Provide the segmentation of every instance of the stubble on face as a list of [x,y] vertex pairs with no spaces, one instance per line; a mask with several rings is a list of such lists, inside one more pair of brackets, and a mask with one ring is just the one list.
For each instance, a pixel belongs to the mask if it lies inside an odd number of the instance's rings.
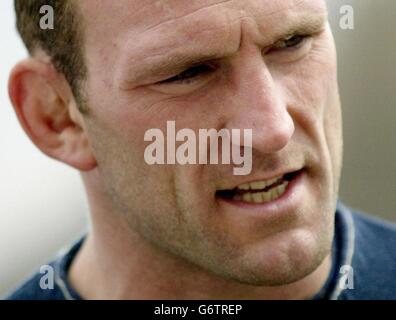
[[[236,181],[228,166],[149,166],[144,163],[144,131],[153,128],[164,128],[166,120],[177,120],[181,128],[220,128],[239,121],[249,125],[237,109],[246,107],[228,97],[241,94],[242,87],[249,87],[249,83],[235,75],[243,73],[244,61],[258,37],[268,38],[259,32],[266,30],[279,30],[281,22],[300,14],[321,16],[326,13],[322,1],[286,1],[274,2],[247,1],[243,4],[234,1],[182,4],[176,1],[167,1],[160,5],[156,2],[141,7],[130,1],[111,9],[118,18],[116,25],[103,8],[99,11],[109,28],[93,32],[94,21],[88,21],[88,32],[91,37],[87,44],[88,66],[90,77],[87,87],[87,95],[92,111],[87,127],[99,166],[101,183],[114,207],[114,214],[122,214],[129,222],[132,231],[153,245],[216,275],[239,282],[257,285],[279,285],[294,282],[313,272],[329,253],[333,234],[333,221],[341,161],[341,134],[335,56],[329,27],[315,38],[315,43],[303,63],[288,66],[272,61],[266,68],[272,72],[285,106],[294,122],[297,131],[285,147],[271,154],[265,153],[257,145],[254,155],[253,177],[272,168],[286,167],[290,164],[306,165],[308,180],[306,191],[313,193],[307,197],[308,202],[286,217],[265,225],[226,211],[216,200],[214,192],[231,181]],[[153,80],[139,69],[142,74],[138,81],[134,77],[134,71],[140,63],[132,58],[134,44],[162,41],[169,33],[169,41],[174,46],[180,45],[178,36],[184,39],[189,30],[200,47],[210,47],[221,56],[221,46],[231,52],[236,48],[245,51],[237,53],[224,74],[233,76],[234,84],[219,80],[207,88],[179,96],[166,95],[156,92],[152,85]],[[189,21],[200,21],[208,32],[195,30]],[[133,12],[146,12],[147,21],[138,18]],[[128,23],[128,17],[137,19],[136,24]],[[157,55],[166,55],[163,45]],[[186,41],[184,48],[195,47]],[[260,113],[252,113],[253,118],[260,117]],[[183,51],[183,46],[175,49],[178,53]],[[188,30],[179,34],[173,30]],[[130,83],[127,91],[124,83]]]

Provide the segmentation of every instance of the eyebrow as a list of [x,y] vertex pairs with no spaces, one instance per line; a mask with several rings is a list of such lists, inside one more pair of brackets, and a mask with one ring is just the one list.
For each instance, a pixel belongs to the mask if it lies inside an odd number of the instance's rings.
[[[128,83],[136,83],[143,80],[149,80],[154,77],[158,78],[167,76],[172,73],[181,72],[196,65],[229,57],[236,53],[232,50],[226,50],[214,52],[204,51],[200,52],[196,50],[192,52],[191,50],[180,52],[181,47],[174,48],[165,54],[163,58],[156,58],[156,55],[148,56],[145,60],[152,60],[152,63],[148,62],[140,63],[138,70],[134,70],[132,78],[128,80]],[[327,14],[321,14],[317,15],[300,15],[290,26],[286,27],[282,26],[273,32],[271,36],[265,40],[266,44],[263,48],[271,46],[277,41],[293,35],[308,35],[315,34],[323,30],[327,19]],[[146,52],[153,51],[142,47],[140,52]]]
[[276,35],[276,39],[281,39],[291,35],[297,34],[304,35],[314,34],[320,32],[324,27],[327,20],[327,14],[322,14],[318,15],[302,15],[299,19],[295,24],[288,27]]
[[196,51],[191,53],[189,52],[181,53],[169,54],[165,57],[151,64],[147,63],[148,66],[142,67],[141,71],[136,72],[134,76],[134,82],[139,81],[143,78],[155,76],[157,77],[166,76],[171,73],[184,71],[185,69],[211,61],[226,57],[226,54],[214,54]]

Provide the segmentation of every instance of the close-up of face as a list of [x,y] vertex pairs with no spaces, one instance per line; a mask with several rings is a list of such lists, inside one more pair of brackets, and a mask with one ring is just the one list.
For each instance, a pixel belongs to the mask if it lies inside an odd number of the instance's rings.
[[[158,303],[141,305],[151,315],[232,314],[255,312],[260,304],[244,305],[247,300],[383,300],[396,299],[396,251],[396,226],[393,178],[396,168],[394,88],[396,44],[387,40],[393,37],[395,4],[385,0],[277,0],[7,0],[0,3],[0,29],[9,47],[1,53],[0,87],[9,89],[0,91],[1,160],[0,174],[3,178],[0,223],[0,250],[5,260],[0,265],[0,295],[9,300],[150,300]],[[167,301],[190,301],[186,308]],[[220,302],[204,308],[209,299]],[[227,300],[237,301],[235,305],[222,303]]]
[[[94,0],[79,3],[79,9],[84,20],[84,52],[88,76],[82,87],[88,112],[84,117],[84,124],[98,167],[85,176],[108,200],[115,212],[128,220],[131,233],[136,233],[154,245],[217,275],[244,283],[258,285],[276,285],[294,282],[313,272],[329,254],[333,235],[333,222],[341,168],[342,146],[341,114],[337,82],[336,52],[332,35],[327,19],[326,3],[321,0],[299,1],[295,0],[176,1],[147,1],[143,7],[139,1],[104,1],[99,8]],[[197,132],[200,128],[253,129],[253,168],[248,176],[233,176],[232,165],[148,165],[144,159],[144,151],[148,144],[143,138],[147,129],[158,128],[165,132],[168,120],[176,121],[176,129],[189,128]]]

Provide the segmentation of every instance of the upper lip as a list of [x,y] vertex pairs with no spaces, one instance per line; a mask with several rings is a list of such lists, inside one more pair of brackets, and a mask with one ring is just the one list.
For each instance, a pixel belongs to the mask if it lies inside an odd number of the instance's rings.
[[287,169],[279,170],[274,173],[273,173],[266,175],[261,176],[263,177],[252,178],[249,180],[238,182],[238,184],[231,186],[233,187],[228,188],[220,189],[220,191],[225,190],[233,190],[244,184],[248,184],[256,182],[263,181],[271,180],[277,178],[282,177],[288,174],[300,172],[299,171],[304,170],[301,166],[300,168],[292,169]]

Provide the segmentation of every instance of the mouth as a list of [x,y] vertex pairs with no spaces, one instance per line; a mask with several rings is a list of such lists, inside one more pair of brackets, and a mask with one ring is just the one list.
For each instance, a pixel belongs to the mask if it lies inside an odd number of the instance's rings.
[[291,183],[301,174],[303,170],[297,170],[299,171],[290,172],[272,179],[266,180],[261,180],[239,185],[233,189],[229,190],[218,190],[216,193],[216,197],[224,200],[253,204],[263,204],[275,201],[282,197],[287,191]]

